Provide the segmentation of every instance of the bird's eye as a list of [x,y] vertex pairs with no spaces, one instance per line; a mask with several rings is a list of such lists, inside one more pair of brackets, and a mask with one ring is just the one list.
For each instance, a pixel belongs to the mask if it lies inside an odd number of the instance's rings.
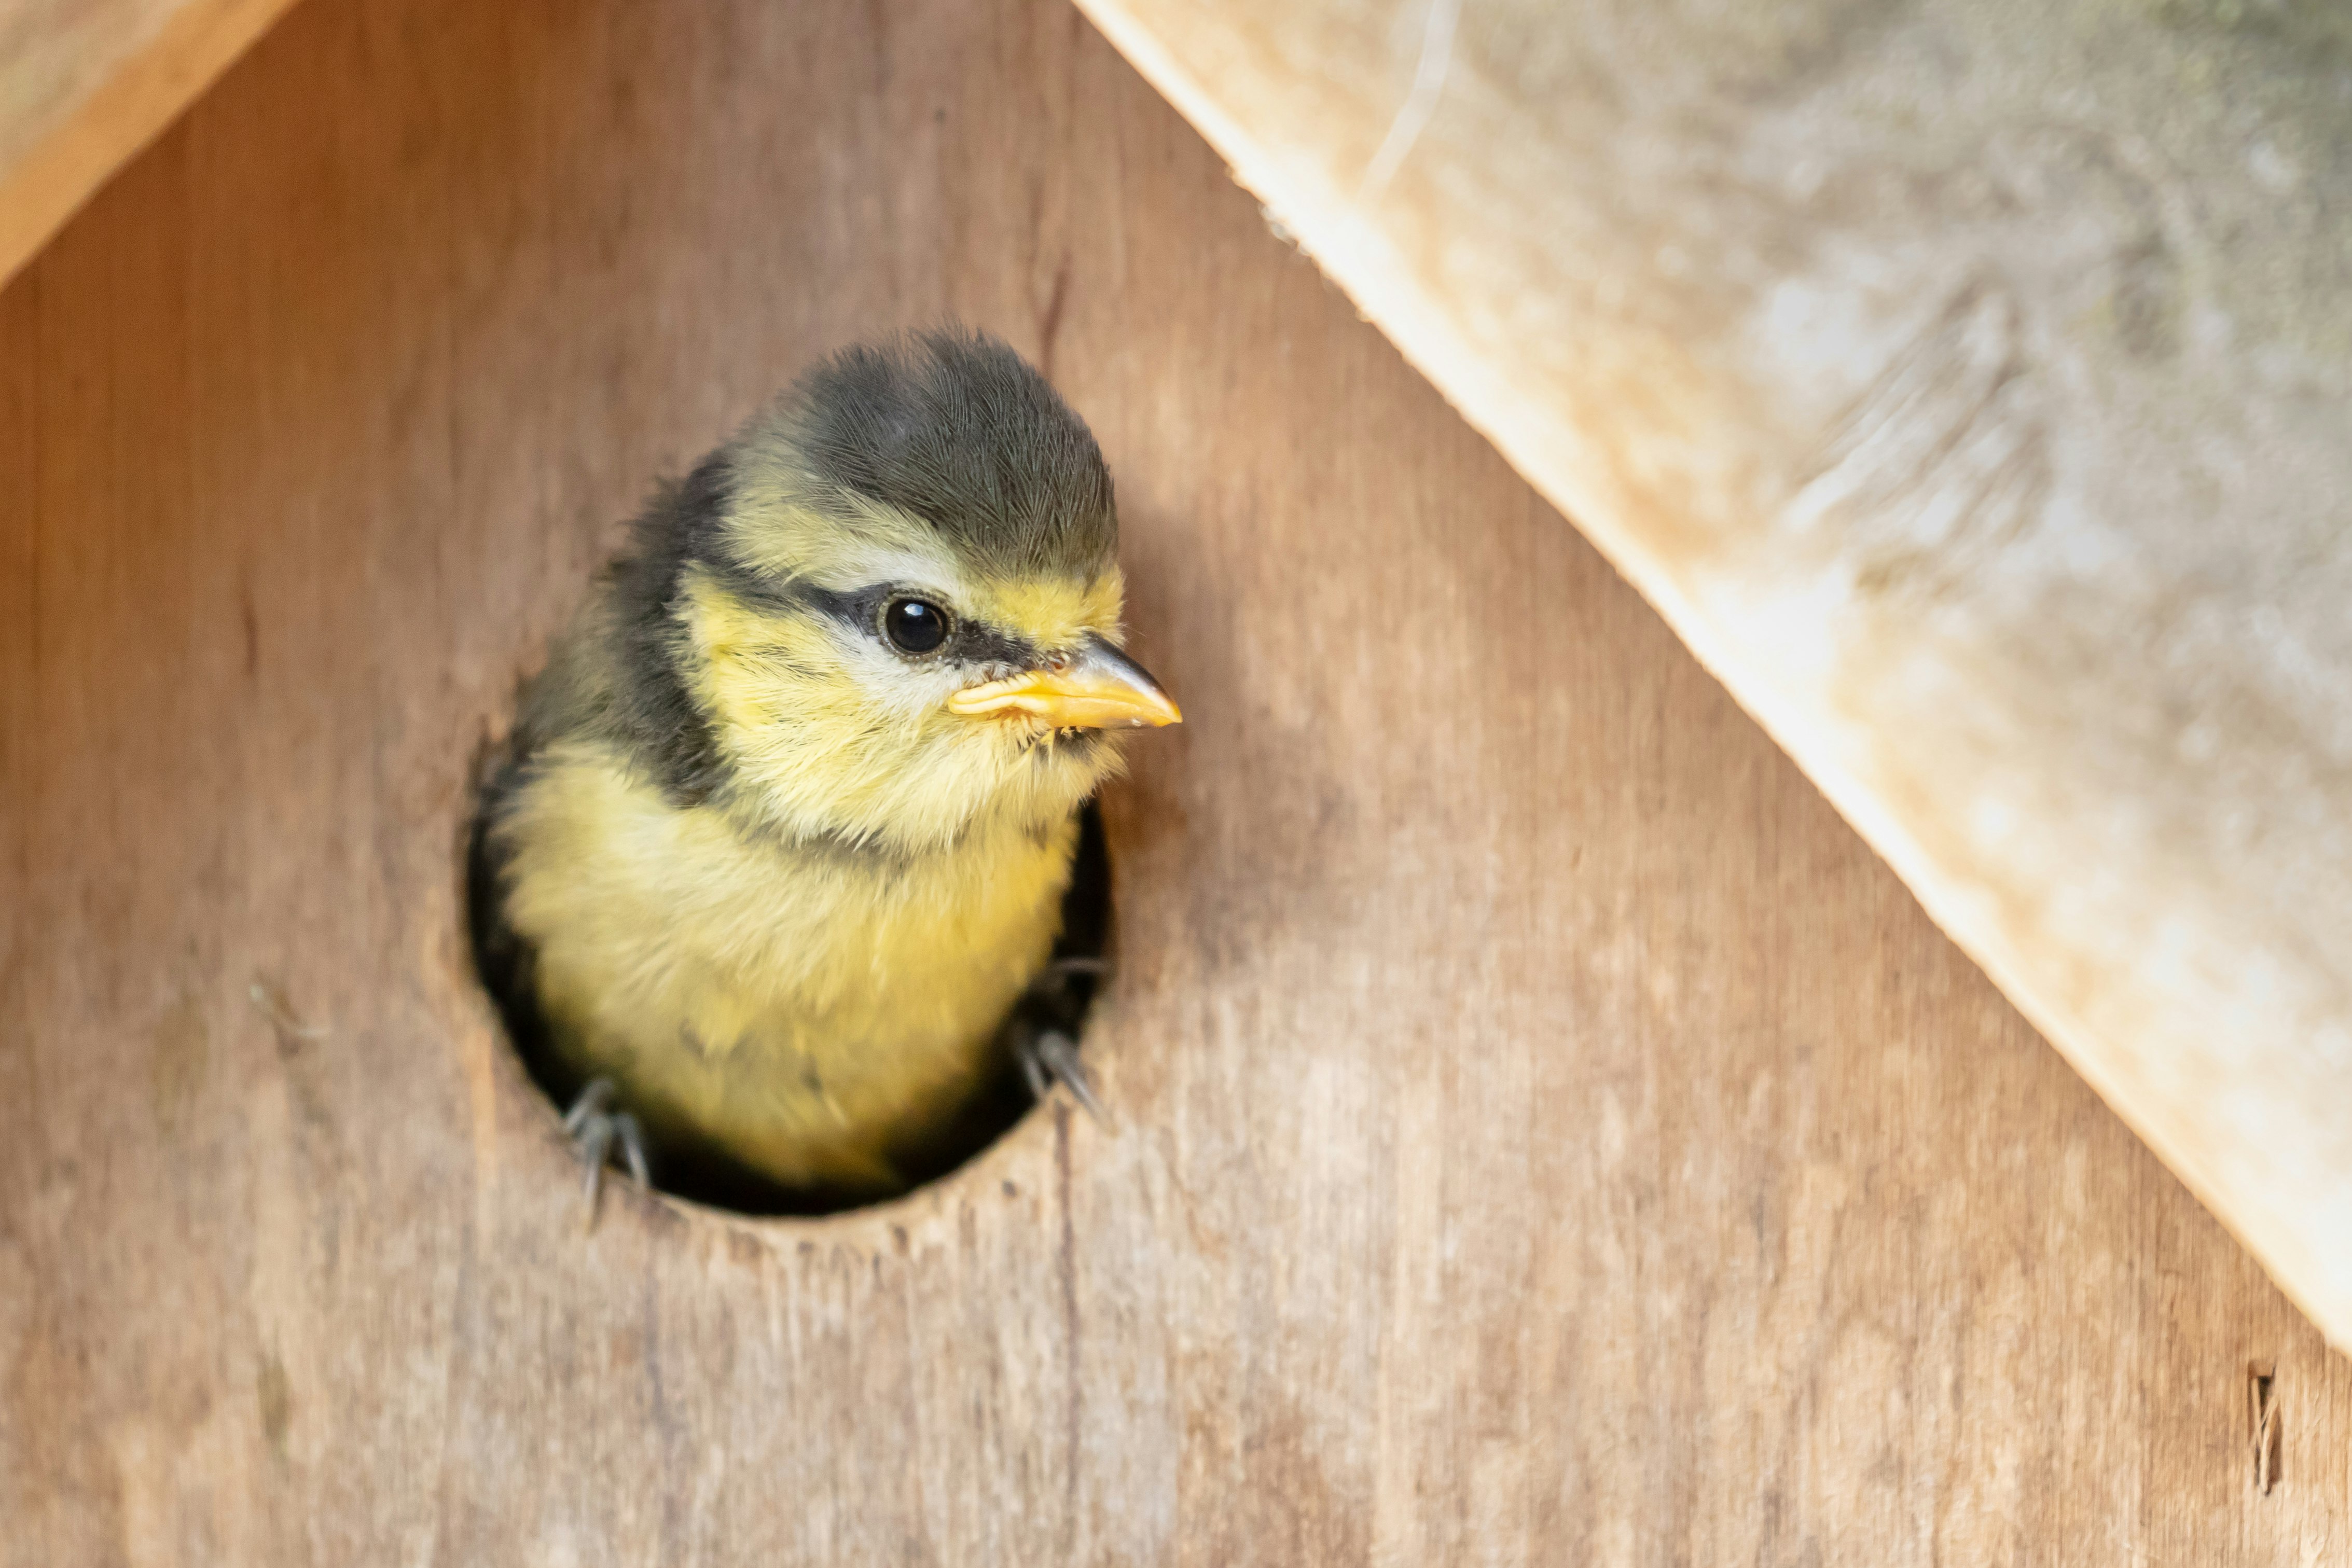
[[902,597],[890,601],[884,610],[882,622],[885,634],[896,648],[911,654],[928,653],[939,648],[945,642],[950,626],[948,612],[936,604],[921,599]]

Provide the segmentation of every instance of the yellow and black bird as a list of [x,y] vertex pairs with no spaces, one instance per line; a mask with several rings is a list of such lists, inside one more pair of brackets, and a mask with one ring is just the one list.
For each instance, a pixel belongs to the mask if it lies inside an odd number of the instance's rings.
[[1001,341],[944,329],[831,357],[653,504],[524,698],[506,756],[484,791],[472,869],[475,935],[485,974],[543,1082],[575,1103],[570,1125],[593,1174],[615,1152],[644,1175],[644,1153],[707,1191],[764,1182],[792,1203],[824,1206],[887,1195],[931,1167],[973,1105],[1019,1063],[1037,1093],[1050,1072],[1087,1094],[1073,1044],[1050,1003],[1065,975],[1051,965],[1086,803],[1118,763],[1120,730],[1179,722],[1176,704],[1119,646],[1123,586],[1111,480],[1093,436],[1039,374]]

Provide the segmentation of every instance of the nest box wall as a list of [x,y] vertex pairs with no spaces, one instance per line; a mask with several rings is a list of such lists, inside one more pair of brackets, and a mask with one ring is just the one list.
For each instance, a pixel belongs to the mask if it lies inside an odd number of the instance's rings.
[[2352,644],[2346,506],[2352,475],[2352,11],[2325,4],[2111,5],[2104,0],[1932,0],[1904,5],[1653,0],[1423,0],[1403,15],[1368,0],[1082,0],[1082,5],[1419,368],[1621,568],[1996,980],[2339,1346],[2352,1346]]
[[[2350,1377],[2243,1255],[2004,1003],[1630,591],[1264,222],[1202,142],[1062,4],[714,6],[310,0],[0,294],[0,1563],[753,1562],[1958,1561],[2126,1547],[2157,1561],[2343,1550]],[[1109,796],[1122,968],[1088,1039],[1111,1124],[1046,1112],[951,1180],[892,1207],[820,1222],[745,1223],[625,1195],[583,1236],[569,1157],[471,987],[457,900],[468,758],[636,503],[825,347],[950,312],[1003,333],[1044,366],[1097,431],[1119,482],[1137,645],[1189,714]],[[2249,1483],[2245,1372],[2272,1368],[2287,1485]]]

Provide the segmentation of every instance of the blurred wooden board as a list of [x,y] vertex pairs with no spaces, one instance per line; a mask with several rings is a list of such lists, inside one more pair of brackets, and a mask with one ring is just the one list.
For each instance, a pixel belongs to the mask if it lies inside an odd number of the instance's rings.
[[1620,568],[2095,1087],[2245,1241],[2336,1343],[2352,1347],[2352,11],[2339,5],[2115,5],[2105,0],[1927,0],[1922,4],[1307,0],[1081,0],[1377,323]]
[[283,13],[292,0],[0,0],[0,282],[5,282],[121,163],[154,137]]
[[[2246,1257],[1998,995],[1647,607],[1261,218],[1206,146],[1069,8],[1043,2],[654,8],[612,1],[311,0],[106,191],[0,298],[0,1563],[982,1563],[2341,1562],[2351,1549],[2352,1376]],[[1044,1113],[952,1182],[890,1210],[820,1223],[745,1224],[622,1197],[583,1239],[566,1153],[489,1030],[459,950],[457,850],[468,755],[647,485],[698,455],[814,350],[953,310],[1041,358],[1097,429],[1120,480],[1139,647],[1187,707],[1111,800],[1125,967],[1089,1047],[1116,1123]],[[2273,1366],[2284,1479],[2256,1490],[2245,1402],[2250,1361]],[[278,1030],[247,998],[260,976],[318,1037]]]

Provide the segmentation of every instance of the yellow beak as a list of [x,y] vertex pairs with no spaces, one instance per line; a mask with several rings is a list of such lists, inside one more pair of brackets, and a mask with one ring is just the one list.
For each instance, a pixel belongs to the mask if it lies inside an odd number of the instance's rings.
[[1076,654],[1058,665],[961,690],[948,700],[950,711],[967,716],[1023,714],[1055,728],[1124,728],[1167,726],[1182,722],[1178,706],[1153,677],[1106,640],[1089,633]]

